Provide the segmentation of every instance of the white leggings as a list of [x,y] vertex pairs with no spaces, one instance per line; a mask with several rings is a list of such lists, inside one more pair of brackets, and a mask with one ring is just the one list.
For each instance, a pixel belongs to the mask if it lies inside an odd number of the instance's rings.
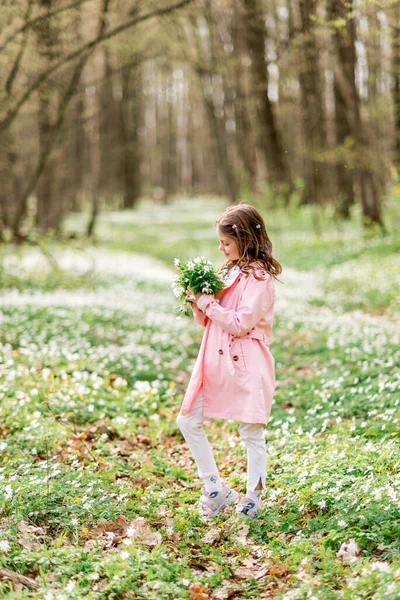
[[[183,416],[180,413],[177,418],[177,423],[191,451],[197,466],[199,477],[203,478],[219,475],[217,467],[207,438],[203,426],[204,419],[203,410],[203,401],[202,388],[199,393],[190,410],[187,415]],[[265,488],[266,470],[267,459],[265,438],[264,437],[263,424],[240,422],[239,429],[240,437],[247,449],[247,491],[254,491],[261,480],[263,490]]]

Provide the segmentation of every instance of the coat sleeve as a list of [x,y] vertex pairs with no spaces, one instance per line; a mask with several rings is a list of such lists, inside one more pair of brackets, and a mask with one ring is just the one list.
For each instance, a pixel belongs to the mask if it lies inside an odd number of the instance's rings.
[[208,319],[208,317],[198,308],[196,304],[192,304],[192,308],[193,316],[196,322],[200,325],[204,327],[206,326]]
[[215,322],[224,330],[233,335],[240,336],[247,334],[261,319],[275,302],[275,294],[274,285],[271,277],[262,280],[252,279],[245,288],[236,311],[222,307],[214,296],[204,294],[197,300],[197,305],[211,320]]

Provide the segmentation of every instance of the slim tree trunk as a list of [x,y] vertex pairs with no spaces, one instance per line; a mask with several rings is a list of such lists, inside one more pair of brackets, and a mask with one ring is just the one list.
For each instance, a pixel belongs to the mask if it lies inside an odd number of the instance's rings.
[[[54,188],[54,178],[55,170],[48,157],[47,164],[47,168],[44,168],[38,183],[36,190],[36,198],[37,202],[36,211],[36,224],[42,234],[46,232],[50,227],[50,223],[54,207],[51,203],[62,201],[58,198],[55,198],[53,194]],[[54,110],[54,88],[48,80],[39,88],[38,119],[39,149],[39,154],[43,153],[49,142],[52,130],[52,114]],[[39,53],[49,66],[55,58],[57,33],[56,32],[54,19],[48,18],[37,27],[37,40]],[[53,4],[53,0],[40,0],[39,4],[45,10],[50,11],[54,8]]]
[[302,61],[299,78],[301,92],[303,137],[304,149],[304,172],[305,186],[302,201],[304,203],[323,203],[326,195],[326,188],[323,162],[318,158],[318,154],[326,148],[326,117],[324,107],[322,72],[319,59],[320,51],[316,31],[316,25],[315,18],[317,6],[316,0],[299,0],[302,29]]
[[141,157],[138,132],[140,127],[141,109],[141,72],[139,68],[123,71],[121,75],[122,81],[122,98],[120,104],[120,119],[122,146],[122,165],[123,187],[123,207],[127,209],[134,208],[140,197],[141,191]]
[[[354,204],[355,200],[354,191],[354,173],[347,165],[345,161],[339,160],[336,166],[337,189],[338,195],[336,203],[336,214],[345,219],[350,218],[350,209]],[[335,79],[334,85],[335,107],[335,121],[336,143],[343,148],[346,141],[350,139],[351,133],[350,125],[348,121],[348,115],[343,97]]]
[[211,132],[214,138],[216,155],[218,162],[224,181],[229,199],[231,203],[236,202],[238,193],[236,177],[228,156],[225,131],[225,121],[222,119],[217,117],[213,100],[204,91],[204,101]]
[[356,24],[353,9],[353,0],[331,0],[331,14],[333,19],[342,19],[346,24],[342,29],[335,28],[334,37],[337,53],[340,58],[340,63],[336,67],[335,75],[340,94],[346,104],[347,118],[351,128],[351,134],[354,141],[354,167],[360,195],[363,217],[363,225],[367,229],[376,225],[384,230],[381,213],[381,198],[383,190],[383,186],[379,171],[384,172],[384,167],[378,154],[373,151],[367,126],[364,122],[361,115],[361,103],[356,82]]
[[235,65],[236,91],[236,100],[235,104],[236,114],[237,144],[244,168],[249,187],[252,192],[255,192],[257,173],[257,165],[255,147],[255,138],[250,117],[250,90],[249,81],[250,69],[245,67],[245,62],[248,57],[246,51],[245,34],[242,23],[243,15],[243,9],[238,5],[236,9],[235,18],[235,25],[233,29],[233,38],[237,59]]
[[268,171],[269,181],[273,184],[292,184],[288,165],[286,161],[280,132],[276,117],[274,113],[273,107],[268,95],[269,78],[265,47],[266,35],[264,23],[265,19],[259,0],[244,0],[244,5],[247,13],[246,36],[251,59],[252,72],[257,103],[257,110],[260,127],[260,145],[263,150]]
[[399,27],[400,19],[400,4],[398,4],[393,9],[395,13],[394,17],[393,38],[392,61],[393,81],[394,79],[393,92],[393,104],[394,110],[395,132],[394,162],[398,169],[400,169],[400,25]]
[[[337,188],[338,196],[336,203],[336,214],[341,217],[346,219],[350,218],[350,208],[355,203],[354,180],[354,170],[350,168],[345,160],[339,159],[336,165]],[[352,129],[352,120],[349,109],[346,102],[346,98],[343,93],[343,89],[339,84],[337,74],[334,74],[335,125],[336,144],[343,148],[345,143],[351,141]],[[338,68],[343,75],[346,75],[346,80],[350,89],[350,82],[351,77],[353,82],[351,86],[353,90],[351,95],[354,103],[355,99],[354,94],[356,90],[353,89],[355,82],[352,72],[354,65],[353,49],[348,35],[342,35],[340,41],[337,45],[338,64]],[[334,5],[329,5],[329,16],[332,20],[335,18]]]

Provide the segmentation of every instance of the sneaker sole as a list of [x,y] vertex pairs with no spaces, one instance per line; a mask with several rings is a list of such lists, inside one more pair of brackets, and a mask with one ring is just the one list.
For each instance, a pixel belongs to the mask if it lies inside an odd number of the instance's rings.
[[236,502],[239,496],[239,493],[234,490],[231,490],[231,492],[228,497],[226,497],[219,507],[214,511],[211,513],[207,515],[201,515],[204,517],[213,517],[219,514],[220,511],[224,508],[231,505],[235,502]]

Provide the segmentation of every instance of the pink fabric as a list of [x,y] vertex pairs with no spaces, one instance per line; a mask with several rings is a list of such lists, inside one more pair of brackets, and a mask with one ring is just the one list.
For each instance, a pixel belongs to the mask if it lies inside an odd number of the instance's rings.
[[204,411],[205,417],[237,420],[250,423],[268,423],[275,386],[274,359],[269,349],[271,340],[275,295],[273,276],[259,268],[257,275],[262,280],[257,280],[251,272],[248,276],[240,271],[230,284],[218,293],[216,297],[203,294],[192,308],[195,320],[205,328],[202,341],[181,408],[181,415],[186,415],[197,396],[199,389],[203,385]]

